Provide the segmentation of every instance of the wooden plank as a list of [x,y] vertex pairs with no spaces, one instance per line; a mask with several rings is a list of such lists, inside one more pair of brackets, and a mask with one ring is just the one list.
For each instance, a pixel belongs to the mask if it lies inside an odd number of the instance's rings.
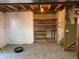
[[25,10],[27,9],[25,6],[21,5],[20,6],[21,8]]
[[6,11],[10,11],[12,10],[5,5],[0,5],[0,9],[2,9]]
[[60,3],[65,4],[79,4],[79,2],[78,2],[72,1],[74,2],[45,2],[33,3],[0,3],[0,5],[23,5],[36,4],[40,4],[38,5],[43,4],[62,4]]
[[77,59],[79,59],[79,23],[77,23],[77,43],[76,41],[77,49]]
[[36,11],[35,10],[33,5],[29,6],[31,7],[32,11]]
[[56,9],[60,8],[63,4],[59,4],[56,8]]
[[11,5],[8,5],[6,6],[12,9],[17,11],[18,9],[15,7]]
[[67,38],[66,27],[67,21],[64,22],[66,22],[65,26],[64,35],[65,36],[64,39],[64,50],[66,50],[67,46]]
[[5,12],[6,12],[6,9],[0,7],[0,11]]

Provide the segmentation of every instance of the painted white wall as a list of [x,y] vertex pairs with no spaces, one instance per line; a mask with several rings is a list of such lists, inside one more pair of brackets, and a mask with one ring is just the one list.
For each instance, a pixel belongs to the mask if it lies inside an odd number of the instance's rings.
[[34,40],[33,29],[33,13],[29,11],[30,12],[7,12],[5,13],[6,27],[6,34],[8,42],[8,44],[32,44]]
[[63,38],[64,40],[64,32],[65,26],[64,28],[65,24],[65,16],[66,12],[65,14],[66,9],[61,10],[63,11],[58,11],[57,15],[58,21],[58,36],[57,43],[60,44],[60,42]]
[[4,17],[4,13],[2,12],[0,12],[0,48],[4,48],[2,47],[6,45],[5,34],[5,28],[4,24],[5,26]]

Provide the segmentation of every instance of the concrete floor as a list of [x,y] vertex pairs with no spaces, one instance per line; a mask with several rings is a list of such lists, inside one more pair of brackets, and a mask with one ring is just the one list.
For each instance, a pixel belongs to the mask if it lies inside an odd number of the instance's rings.
[[[24,45],[7,45],[4,49],[2,53],[0,49],[0,59],[76,59],[76,55],[75,52],[68,51],[67,53],[67,51],[63,51],[63,49],[61,47],[54,43],[53,44],[51,43],[34,43],[36,44]],[[16,53],[13,51],[15,47],[17,47],[18,46],[22,46],[24,49],[24,51],[20,53]]]

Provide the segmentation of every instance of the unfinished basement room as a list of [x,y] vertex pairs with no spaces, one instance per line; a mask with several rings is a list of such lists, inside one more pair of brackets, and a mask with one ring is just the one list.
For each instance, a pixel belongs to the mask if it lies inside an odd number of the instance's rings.
[[76,0],[75,2],[71,0],[70,1],[62,0],[30,0],[1,0],[0,3],[0,59],[79,59],[79,27],[78,29],[79,21],[79,4]]

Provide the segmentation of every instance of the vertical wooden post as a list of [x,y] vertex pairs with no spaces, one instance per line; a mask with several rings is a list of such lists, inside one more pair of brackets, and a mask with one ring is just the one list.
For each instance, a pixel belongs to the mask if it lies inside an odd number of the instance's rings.
[[78,30],[77,37],[78,35],[77,40],[77,59],[79,59],[79,28],[76,30]]
[[65,6],[65,13],[64,24],[65,24],[64,27],[64,47],[63,45],[64,49],[65,51],[67,47],[67,35],[66,30],[67,22],[68,22],[66,18],[67,14],[67,8]]
[[76,43],[77,47],[77,59],[79,59],[79,27],[78,18],[77,20],[77,39]]
[[67,22],[65,19],[65,24],[64,35],[64,50],[66,50],[67,46],[67,37],[66,28],[67,24],[66,26]]

